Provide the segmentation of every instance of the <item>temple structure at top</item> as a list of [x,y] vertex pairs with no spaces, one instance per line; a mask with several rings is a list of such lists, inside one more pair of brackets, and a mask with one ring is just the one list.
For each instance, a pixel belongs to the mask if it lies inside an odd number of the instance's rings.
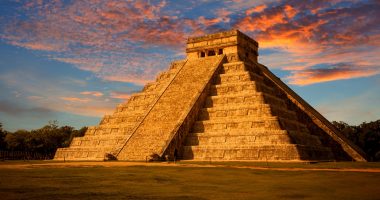
[[228,55],[235,54],[242,60],[250,60],[253,62],[257,62],[258,52],[258,43],[254,40],[237,30],[232,31],[224,32],[203,36],[201,37],[189,38],[187,42],[187,47],[186,51],[188,59],[199,58],[224,54]]
[[232,30],[188,39],[186,49],[187,59],[172,62],[168,70],[158,75],[155,81],[146,85],[141,92],[132,95],[130,99],[118,106],[113,114],[104,116],[99,125],[88,129],[84,136],[74,138],[69,147],[58,149],[55,156],[56,160],[102,160],[106,159],[129,160],[152,160],[169,159],[230,161],[234,160],[299,161],[334,161],[347,160],[366,161],[364,153],[337,130],[333,125],[278,78],[266,67],[258,62],[258,42],[237,30]]

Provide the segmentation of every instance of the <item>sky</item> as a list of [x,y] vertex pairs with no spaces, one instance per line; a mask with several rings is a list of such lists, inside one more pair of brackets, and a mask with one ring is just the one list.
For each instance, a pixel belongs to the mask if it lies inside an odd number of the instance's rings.
[[232,29],[238,29],[259,42],[259,62],[265,65],[311,105],[330,121],[343,121],[353,125],[380,119],[380,1],[376,0],[318,0],[314,1],[300,0],[189,0],[185,1],[173,0],[160,1],[156,0],[137,1],[127,0],[0,0],[0,122],[5,130],[12,131],[20,129],[30,130],[40,128],[52,120],[57,120],[59,125],[69,125],[77,128],[97,125],[104,114],[112,114],[117,105],[128,100],[130,95],[141,90],[146,83],[154,81],[157,74],[167,69],[172,61],[185,58],[186,38]]

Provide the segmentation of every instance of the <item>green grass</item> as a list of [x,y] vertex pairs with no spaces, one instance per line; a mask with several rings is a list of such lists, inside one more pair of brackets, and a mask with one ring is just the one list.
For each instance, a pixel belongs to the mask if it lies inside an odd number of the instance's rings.
[[[259,199],[380,199],[380,193],[379,187],[380,181],[380,173],[352,172],[297,171],[280,171],[245,169],[240,169],[223,166],[214,168],[202,167],[163,167],[145,166],[123,167],[104,167],[100,166],[90,167],[78,167],[56,168],[50,166],[25,169],[0,169],[0,199],[126,199]],[[282,162],[281,167],[287,164]]]

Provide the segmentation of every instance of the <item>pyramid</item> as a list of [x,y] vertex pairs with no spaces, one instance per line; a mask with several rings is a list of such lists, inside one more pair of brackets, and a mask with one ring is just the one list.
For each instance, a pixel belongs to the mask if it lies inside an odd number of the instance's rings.
[[128,101],[118,106],[113,114],[104,116],[98,126],[89,128],[83,137],[75,137],[68,148],[58,148],[54,160],[100,160],[109,159],[142,161],[156,159],[210,160],[217,161],[249,160],[258,161],[331,161],[335,160],[366,161],[365,155],[360,149],[347,139],[327,120],[263,65],[257,62],[259,43],[237,30],[223,32],[187,39],[187,59],[173,62],[167,71],[159,74],[155,82],[146,84],[142,91],[132,95]]

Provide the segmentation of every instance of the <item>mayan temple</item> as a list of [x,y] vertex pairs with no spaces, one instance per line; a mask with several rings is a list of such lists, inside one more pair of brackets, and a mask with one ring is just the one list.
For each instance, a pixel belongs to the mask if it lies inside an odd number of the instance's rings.
[[128,101],[118,106],[113,114],[104,116],[99,125],[88,129],[84,137],[75,137],[68,148],[57,149],[55,160],[103,160],[107,159],[132,160],[170,159],[227,161],[234,160],[299,161],[338,161],[343,160],[366,161],[364,153],[346,138],[327,120],[263,65],[258,63],[258,43],[237,30],[222,32],[188,39],[186,49],[187,59],[172,62],[168,70],[158,75],[155,81],[146,85],[141,92],[132,95]]

